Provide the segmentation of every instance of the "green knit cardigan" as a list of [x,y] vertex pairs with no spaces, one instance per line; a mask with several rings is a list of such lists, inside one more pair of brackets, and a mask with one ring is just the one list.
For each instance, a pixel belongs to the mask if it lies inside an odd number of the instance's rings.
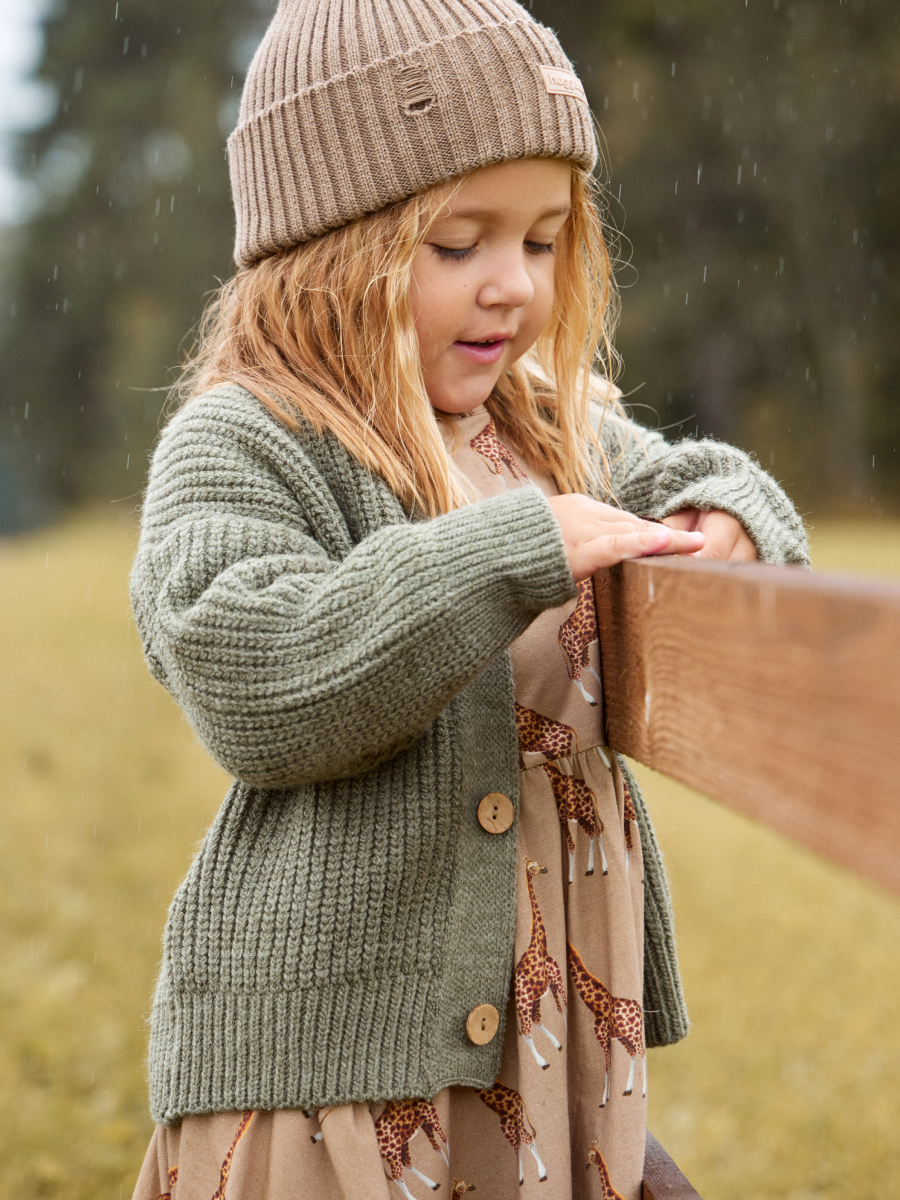
[[[187,405],[165,429],[153,458],[132,582],[132,603],[150,670],[178,701],[204,746],[235,780],[171,906],[152,1018],[149,1069],[153,1118],[167,1125],[190,1113],[320,1105],[431,1095],[449,1085],[491,1086],[498,1074],[513,964],[517,826],[500,836],[484,832],[476,818],[476,804],[490,790],[519,799],[509,646],[541,611],[564,603],[576,594],[558,526],[538,488],[518,489],[431,520],[411,519],[391,492],[327,434],[291,433],[243,389],[219,387]],[[660,435],[608,421],[604,435],[616,495],[625,508],[658,517],[686,506],[726,509],[740,518],[769,562],[805,562],[803,525],[780,488],[743,453],[710,441],[667,446]],[[676,964],[669,899],[659,851],[639,790],[632,785],[645,861],[645,1008],[648,1045],[666,1044],[685,1036],[687,1021]],[[476,1047],[465,1034],[466,1015],[481,1002],[498,1008],[502,1028],[492,1042]]]

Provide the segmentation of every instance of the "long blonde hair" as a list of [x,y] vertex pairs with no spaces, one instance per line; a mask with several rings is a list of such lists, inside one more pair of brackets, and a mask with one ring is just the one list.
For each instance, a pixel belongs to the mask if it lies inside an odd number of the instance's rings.
[[[432,516],[469,503],[469,492],[453,465],[424,385],[410,297],[413,260],[447,199],[434,188],[243,269],[215,293],[199,326],[198,342],[175,391],[185,401],[221,383],[241,384],[286,426],[296,429],[304,418],[318,434],[329,429],[355,458],[381,477],[409,510],[417,507]],[[602,400],[601,420],[609,404],[621,416],[614,389],[604,388],[602,376],[613,379],[618,363],[612,342],[618,299],[593,181],[585,169],[572,165],[571,211],[557,249],[555,306],[551,320],[533,349],[500,378],[486,404],[512,446],[534,467],[549,474],[562,492],[608,488],[609,473],[590,408]]]

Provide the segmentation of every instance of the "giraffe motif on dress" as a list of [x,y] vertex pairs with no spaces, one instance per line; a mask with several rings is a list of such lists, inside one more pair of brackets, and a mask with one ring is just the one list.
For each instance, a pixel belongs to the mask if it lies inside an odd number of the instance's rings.
[[493,417],[491,417],[484,429],[470,441],[470,448],[485,461],[490,471],[503,479],[503,467],[507,469],[514,479],[530,484],[529,478],[506,447],[501,443],[497,435]]
[[623,793],[624,797],[623,812],[624,833],[626,849],[626,870],[628,869],[631,851],[633,850],[633,825],[637,824],[637,815],[627,781],[623,778]]
[[536,1145],[535,1134],[522,1099],[519,1093],[497,1081],[492,1088],[477,1091],[478,1097],[500,1117],[501,1130],[517,1155],[519,1164],[519,1185],[524,1183],[524,1173],[522,1159],[522,1147],[527,1146],[535,1158],[539,1173],[539,1181],[543,1182],[547,1177],[547,1171],[539,1156]]
[[476,1190],[474,1184],[468,1184],[463,1180],[453,1179],[451,1183],[451,1190],[450,1194],[451,1200],[459,1200],[465,1193]]
[[570,755],[574,750],[575,732],[573,728],[563,723],[551,719],[516,703],[515,714],[520,754],[520,765],[524,766],[521,755],[526,752],[543,754],[549,758],[554,759]]
[[159,1194],[156,1200],[171,1200],[171,1192],[177,1182],[178,1176],[178,1166],[176,1165],[169,1169],[167,1178],[169,1191]]
[[643,1009],[637,1001],[613,996],[601,981],[588,971],[576,949],[568,942],[567,955],[570,976],[581,998],[595,1018],[595,1034],[604,1052],[606,1077],[603,1099],[599,1107],[604,1107],[610,1094],[611,1046],[613,1040],[619,1040],[631,1058],[631,1066],[624,1095],[632,1095],[636,1057],[642,1060],[643,1093],[646,1097],[646,1063],[643,1033]]
[[591,1145],[588,1155],[587,1164],[588,1170],[592,1165],[596,1166],[601,1179],[602,1200],[626,1200],[613,1186],[610,1178],[608,1169],[596,1139]]
[[408,1144],[419,1130],[423,1130],[434,1151],[440,1154],[449,1166],[449,1160],[437,1137],[447,1146],[447,1139],[442,1130],[436,1108],[431,1102],[423,1099],[412,1099],[399,1101],[389,1101],[374,1125],[382,1159],[388,1164],[392,1177],[408,1200],[415,1200],[403,1179],[403,1170],[409,1170],[433,1191],[438,1189],[439,1183],[434,1182],[412,1165]]
[[563,1014],[567,1003],[563,978],[559,965],[549,954],[545,929],[534,892],[533,877],[537,874],[547,873],[547,869],[525,855],[527,889],[531,908],[531,940],[515,969],[514,997],[522,1036],[540,1067],[545,1070],[550,1066],[538,1052],[533,1042],[532,1027],[541,1029],[558,1051],[562,1050],[561,1044],[541,1022],[541,1001],[550,992],[559,1012]]
[[254,1113],[252,1110],[243,1112],[239,1125],[230,1148],[221,1166],[219,1186],[210,1200],[225,1200],[226,1188],[236,1149],[239,1142],[244,1135],[252,1120]]
[[586,578],[577,584],[578,598],[575,608],[559,628],[558,641],[566,661],[568,673],[586,701],[596,707],[598,703],[582,684],[582,676],[586,670],[600,683],[600,677],[590,664],[590,646],[599,641],[599,630],[592,581]]
[[569,823],[574,821],[588,836],[590,840],[588,867],[585,873],[588,877],[594,873],[594,860],[595,840],[600,844],[602,875],[608,875],[608,865],[603,844],[603,834],[604,826],[598,812],[595,795],[585,781],[566,774],[555,763],[540,764],[549,779],[557,806],[560,823],[565,834],[569,855],[569,884],[574,881],[575,843]]

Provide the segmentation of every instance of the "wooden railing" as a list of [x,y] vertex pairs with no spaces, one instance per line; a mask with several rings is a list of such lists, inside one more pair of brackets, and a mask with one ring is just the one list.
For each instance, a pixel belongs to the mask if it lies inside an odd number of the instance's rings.
[[[761,565],[731,566],[690,559],[656,558],[625,563],[595,576],[608,741],[617,750],[751,816],[896,892],[900,887],[900,587]],[[644,1200],[687,1200],[698,1195],[655,1140],[648,1134]]]

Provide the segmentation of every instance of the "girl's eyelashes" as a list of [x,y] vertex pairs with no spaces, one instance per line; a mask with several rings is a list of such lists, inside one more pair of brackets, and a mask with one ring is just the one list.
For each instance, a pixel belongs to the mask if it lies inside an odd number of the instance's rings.
[[[458,262],[468,259],[476,250],[476,244],[463,248],[444,247],[433,243],[432,248],[441,260]],[[524,244],[528,253],[535,255],[546,254],[552,254],[556,251],[554,243],[544,243],[526,240]]]
[[475,244],[464,248],[455,248],[433,245],[432,247],[440,259],[447,261],[462,261],[470,257],[475,251]]

